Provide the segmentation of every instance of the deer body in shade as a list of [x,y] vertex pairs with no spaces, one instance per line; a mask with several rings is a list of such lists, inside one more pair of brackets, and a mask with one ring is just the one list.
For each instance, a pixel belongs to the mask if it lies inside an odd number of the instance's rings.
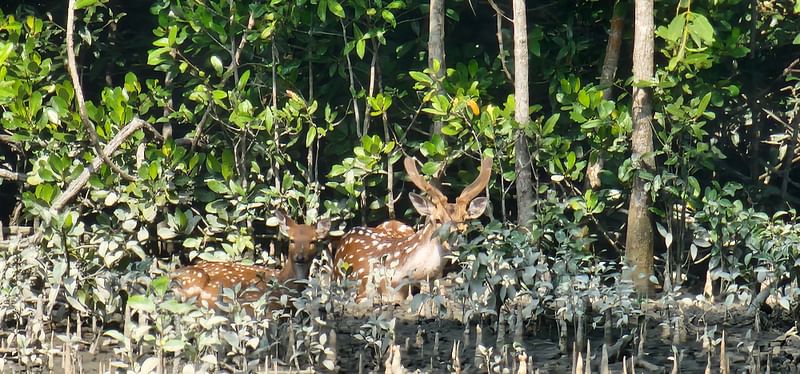
[[[176,270],[171,276],[176,285],[173,289],[184,301],[193,298],[198,306],[205,305],[209,308],[216,309],[225,288],[234,289],[238,287],[239,292],[236,297],[240,303],[245,304],[254,302],[267,292],[272,292],[275,282],[295,291],[301,291],[305,284],[295,281],[308,279],[311,264],[318,252],[316,243],[327,235],[331,222],[327,219],[322,219],[314,226],[297,223],[279,211],[276,215],[280,222],[280,232],[289,239],[289,251],[281,270],[261,266],[247,265],[229,262],[203,262]],[[279,296],[273,292],[273,296]]]
[[[362,300],[366,295],[367,284],[372,278],[377,280],[378,291],[385,301],[397,302],[406,297],[409,285],[425,280],[433,280],[442,276],[442,272],[445,265],[445,257],[450,250],[450,242],[442,237],[449,237],[452,231],[464,231],[467,221],[479,217],[485,210],[488,200],[484,197],[477,197],[487,185],[491,176],[492,158],[483,159],[478,177],[464,189],[454,203],[450,203],[445,195],[437,188],[425,180],[419,173],[414,159],[407,157],[403,163],[412,183],[428,194],[429,198],[412,192],[409,196],[414,207],[426,220],[422,228],[415,232],[408,226],[398,221],[389,221],[374,228],[358,227],[350,231],[342,238],[334,259],[334,264],[338,269],[341,264],[347,263],[347,277],[360,283],[357,299]],[[334,277],[341,277],[340,271],[335,271]]]

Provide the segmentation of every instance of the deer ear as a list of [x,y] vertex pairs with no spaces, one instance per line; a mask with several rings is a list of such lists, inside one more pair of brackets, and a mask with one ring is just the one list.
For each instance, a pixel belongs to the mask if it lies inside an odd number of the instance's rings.
[[426,198],[414,192],[410,192],[409,197],[411,201],[417,212],[424,216],[431,216],[434,211],[434,207],[432,202]]
[[468,219],[472,219],[477,218],[482,215],[486,208],[488,204],[488,199],[485,197],[477,197],[470,202],[467,212]]
[[317,222],[316,227],[316,233],[317,239],[321,239],[325,237],[329,231],[331,226],[331,222],[329,218],[322,218]]

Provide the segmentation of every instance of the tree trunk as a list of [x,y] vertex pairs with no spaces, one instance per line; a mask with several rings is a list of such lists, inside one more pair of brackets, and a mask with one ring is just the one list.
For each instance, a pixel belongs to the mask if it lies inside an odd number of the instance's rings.
[[[434,69],[434,61],[439,61],[439,68],[435,75],[440,78],[444,76],[445,66],[444,37],[444,27],[445,11],[444,0],[431,0],[429,11],[429,29],[428,52],[428,67]],[[441,135],[442,121],[435,121],[431,129],[431,136],[437,134]]]
[[[612,100],[614,95],[613,84],[618,65],[624,27],[625,7],[620,1],[617,1],[614,6],[610,27],[605,56],[600,78],[600,84],[605,87],[603,94],[603,100]],[[599,176],[604,164],[604,149],[599,149],[593,161],[590,162],[586,172],[588,188],[597,189],[601,187],[601,182]]]
[[515,120],[519,126],[515,142],[515,162],[517,202],[517,220],[520,225],[526,226],[533,216],[533,183],[530,153],[528,149],[528,142],[524,130],[528,125],[530,120],[529,113],[528,44],[527,35],[526,4],[525,0],[513,0],[514,46],[514,81],[515,103]]
[[[750,91],[747,95],[748,106],[751,113],[751,124],[748,136],[749,144],[749,173],[754,185],[758,185],[760,172],[760,139],[762,124],[762,108],[758,92],[758,82],[761,77],[757,69],[752,69],[750,73]],[[749,59],[753,67],[758,66],[757,60],[758,58],[758,24],[759,16],[757,0],[750,0],[751,16],[750,41],[750,48]]]
[[[626,257],[630,270],[630,274],[637,290],[640,294],[649,295],[652,289],[650,278],[653,273],[653,239],[652,218],[649,212],[650,202],[649,193],[645,189],[646,181],[637,173],[634,178],[627,221]],[[632,159],[635,167],[641,171],[655,172],[655,161],[652,156],[653,146],[651,125],[653,116],[650,88],[633,86],[633,96],[632,114],[633,120],[632,147]],[[654,31],[653,0],[635,0],[635,27],[633,57],[633,68],[634,82],[648,81],[654,78]]]
[[783,177],[781,183],[781,200],[786,203],[788,186],[790,179],[790,175],[797,145],[798,129],[800,125],[800,116],[796,115],[790,122],[791,134],[790,142],[786,151],[783,163]]

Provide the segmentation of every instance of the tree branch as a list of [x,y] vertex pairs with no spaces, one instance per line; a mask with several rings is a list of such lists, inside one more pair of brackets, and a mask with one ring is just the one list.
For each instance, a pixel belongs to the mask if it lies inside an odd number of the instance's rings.
[[[89,180],[93,172],[99,168],[104,162],[102,156],[97,156],[88,167],[84,169],[80,175],[70,183],[66,190],[61,193],[56,199],[51,206],[51,210],[59,211],[79,193]],[[135,118],[125,126],[112,138],[101,152],[103,156],[108,157],[108,155],[113,154],[126,139],[138,130],[150,124],[138,118]],[[32,244],[40,243],[43,235],[41,230],[37,230],[31,240]]]
[[[242,37],[237,45],[232,45],[233,50],[229,51],[232,60],[223,74],[221,85],[224,85],[231,76],[236,76],[236,81],[238,81],[238,69],[242,51],[247,46],[247,33],[253,29],[255,23],[254,16],[251,11],[249,16],[247,25]],[[204,113],[200,120],[197,124],[195,130],[195,134],[191,140],[191,152],[195,151],[199,143],[204,131],[211,112],[213,108],[213,102],[211,102]]]
[[135,118],[125,126],[112,138],[101,152],[102,156],[96,157],[88,167],[84,169],[82,173],[74,180],[70,184],[66,190],[56,198],[51,207],[59,212],[66,204],[74,198],[88,181],[92,173],[100,167],[103,163],[103,159],[107,157],[118,149],[121,144],[131,135],[148,124],[139,118]]
[[7,169],[0,169],[0,179],[15,181],[24,181],[27,179],[27,175],[28,174],[15,172]]
[[[349,52],[346,56],[347,65],[350,88],[350,92],[352,99],[354,109],[355,125],[357,134],[360,139],[362,135],[361,128],[362,130],[361,123],[360,114],[358,101],[356,93],[354,77],[354,73],[352,63]],[[343,21],[339,21],[342,27],[342,34],[344,45],[347,45],[347,34],[345,25]]]
[[502,11],[499,7],[493,0],[489,0],[489,3],[496,13],[496,27],[497,31],[496,34],[498,42],[499,52],[498,56],[500,60],[502,69],[505,75],[509,82],[513,82],[514,80],[512,75],[510,71],[507,66],[505,55],[506,50],[505,50],[502,33],[502,19],[504,18],[509,19]]
[[84,97],[80,83],[75,60],[74,41],[73,42],[74,26],[75,0],[68,0],[68,7],[66,31],[67,63],[70,76],[74,87],[77,106],[78,104],[79,115],[97,155],[100,156],[102,162],[108,165],[114,172],[118,174],[124,179],[128,181],[135,181],[135,178],[124,171],[112,162],[109,155],[103,153],[100,146],[98,135],[94,127],[88,116]]

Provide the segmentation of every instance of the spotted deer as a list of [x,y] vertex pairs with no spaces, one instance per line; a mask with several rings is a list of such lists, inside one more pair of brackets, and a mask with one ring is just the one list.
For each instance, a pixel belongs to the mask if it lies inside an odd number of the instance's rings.
[[[254,302],[269,290],[275,289],[272,284],[276,283],[286,286],[289,290],[302,291],[304,283],[295,281],[308,279],[311,263],[317,254],[317,242],[325,238],[330,228],[330,219],[320,219],[315,226],[299,224],[279,211],[276,215],[280,222],[280,232],[289,239],[288,253],[281,270],[261,266],[247,265],[229,262],[203,262],[176,270],[171,276],[176,285],[173,289],[184,301],[193,298],[198,306],[206,305],[209,309],[217,309],[218,303],[222,299],[223,288],[235,289],[238,284],[237,300],[244,305]],[[273,296],[277,296],[279,291],[273,291]]]
[[[378,291],[386,301],[398,301],[406,297],[409,285],[425,280],[432,280],[441,277],[446,255],[450,250],[452,243],[442,238],[453,231],[463,231],[466,227],[466,222],[482,215],[488,203],[487,197],[477,197],[485,188],[490,180],[492,159],[487,157],[482,160],[478,177],[464,189],[454,203],[450,203],[445,195],[437,188],[425,180],[418,171],[415,158],[405,158],[404,165],[410,179],[416,186],[427,194],[427,198],[413,192],[409,193],[410,199],[417,212],[426,218],[425,224],[417,231],[398,221],[389,221],[374,228],[360,227],[354,228],[343,237],[333,259],[336,268],[344,270],[348,278],[359,282],[357,301],[366,298],[366,288],[370,278],[379,279]],[[334,278],[342,277],[342,271],[335,271]]]

